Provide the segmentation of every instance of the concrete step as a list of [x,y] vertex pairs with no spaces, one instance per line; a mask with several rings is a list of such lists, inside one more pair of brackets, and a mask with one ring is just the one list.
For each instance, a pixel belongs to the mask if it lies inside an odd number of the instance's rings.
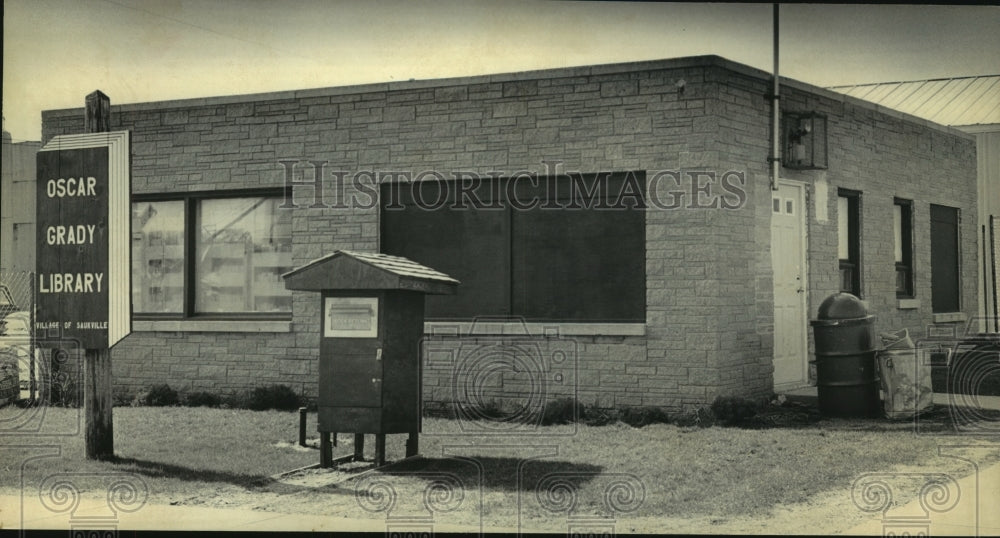
[[[941,405],[954,405],[981,409],[1000,410],[1000,396],[973,396],[960,394],[934,393],[933,398],[934,404]],[[785,395],[788,400],[809,404],[816,404],[817,400],[817,387],[813,386],[808,386],[777,393]]]

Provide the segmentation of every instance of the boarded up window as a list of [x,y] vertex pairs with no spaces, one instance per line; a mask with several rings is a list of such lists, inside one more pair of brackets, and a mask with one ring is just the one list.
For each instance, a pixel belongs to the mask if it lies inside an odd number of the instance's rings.
[[934,313],[955,312],[960,311],[959,288],[958,209],[930,204],[931,228],[931,265],[932,309]]
[[[474,195],[462,200],[455,181],[446,190],[430,185],[400,185],[383,211],[382,242],[384,253],[406,257],[447,273],[462,282],[455,296],[427,297],[426,315],[431,319],[466,319],[478,316],[514,316],[532,320],[633,322],[645,320],[645,223],[642,199],[646,179],[641,172],[541,178],[486,179],[477,188],[462,187]],[[392,187],[383,184],[383,200],[389,199],[385,190]],[[447,190],[447,199],[438,195]]]
[[[383,210],[382,229],[382,249],[384,253],[402,256],[436,269],[460,281],[454,296],[427,295],[425,305],[427,318],[462,319],[484,314],[505,315],[509,313],[509,216],[504,209],[455,208],[456,192],[448,192],[441,205],[437,201],[440,185],[435,181],[400,186],[398,202],[403,208],[387,208]],[[491,204],[495,197],[486,184],[472,190],[472,196]]]

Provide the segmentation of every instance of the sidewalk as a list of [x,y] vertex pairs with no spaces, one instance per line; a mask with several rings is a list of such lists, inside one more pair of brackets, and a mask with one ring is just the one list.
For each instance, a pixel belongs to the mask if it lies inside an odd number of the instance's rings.
[[[979,470],[978,477],[974,474],[958,480],[956,491],[949,491],[949,495],[957,498],[955,504],[943,498],[933,499],[934,491],[924,496],[930,509],[926,509],[918,499],[899,507],[891,509],[862,524],[843,532],[848,535],[905,536],[1000,536],[1000,510],[996,510],[1000,502],[1000,463]],[[938,513],[934,508],[944,509]]]
[[[56,512],[61,506],[44,507],[37,495],[2,495],[0,499],[0,528],[34,530],[89,530],[266,531],[380,532],[397,533],[409,531],[429,534],[444,532],[477,534],[482,530],[477,526],[465,526],[436,523],[432,520],[377,518],[365,519],[303,514],[295,514],[239,509],[147,504],[134,511],[113,513],[104,499],[83,499],[73,511]],[[843,534],[877,536],[900,535],[946,536],[955,535],[978,536],[1000,536],[1000,511],[995,509],[1000,503],[1000,464],[993,464],[948,486],[946,496],[934,498],[935,492],[930,490],[924,498],[931,509],[925,509],[919,498],[904,505],[888,509],[884,513],[876,511],[866,522],[846,530]],[[518,529],[486,527],[482,531],[517,534]],[[536,532],[524,528],[523,532]]]
[[[119,511],[116,515],[110,511],[107,502],[101,499],[82,499],[78,507],[70,513],[58,513],[42,505],[37,496],[26,496],[23,500],[23,520],[22,515],[22,497],[14,495],[0,496],[0,528],[34,530],[46,529],[67,530],[116,530],[239,531],[295,531],[380,532],[412,530],[431,534],[435,532],[480,533],[480,527],[440,524],[430,519],[424,520],[363,519],[301,514],[291,514],[251,510],[148,504],[131,513]],[[516,533],[517,529],[488,528],[492,532]]]
[[[940,405],[949,405],[954,404],[973,407],[980,409],[995,410],[1000,410],[1000,396],[971,396],[958,394],[954,395],[945,393],[933,393],[933,403]],[[800,401],[815,403],[817,396],[817,386],[808,386],[790,390],[779,390],[776,392]]]
[[[891,508],[882,513],[876,513],[871,520],[845,531],[844,534],[886,536],[892,535],[929,536],[1000,536],[1000,511],[995,508],[1000,505],[1000,463],[979,469],[977,473],[957,480],[957,487],[947,488],[948,499],[941,498],[937,505],[932,492],[924,496],[924,505],[919,498],[901,506]],[[1000,396],[978,396],[973,400],[970,396],[934,393],[933,402],[938,405],[952,405],[973,406],[979,409],[1000,410]],[[812,386],[782,392],[787,396],[805,402],[816,402],[817,388]],[[938,513],[935,508],[943,510]]]
[[[365,519],[258,511],[253,510],[148,504],[131,513],[111,513],[104,499],[84,499],[72,513],[54,511],[42,505],[38,496],[25,496],[22,521],[22,496],[0,495],[0,528],[34,530],[132,530],[223,531],[374,532],[399,533],[408,531],[431,535],[436,532],[480,534],[479,526],[446,525],[429,520],[403,519]],[[950,489],[949,495],[957,500],[940,512],[925,509],[918,499],[882,513],[877,512],[866,522],[846,530],[842,534],[876,536],[902,535],[919,536],[1000,536],[1000,512],[995,508],[1000,502],[1000,464],[994,464],[960,480]],[[484,527],[481,531],[517,534],[517,528]],[[935,508],[942,508],[939,498],[937,502],[925,496]],[[539,532],[525,529],[525,533]]]

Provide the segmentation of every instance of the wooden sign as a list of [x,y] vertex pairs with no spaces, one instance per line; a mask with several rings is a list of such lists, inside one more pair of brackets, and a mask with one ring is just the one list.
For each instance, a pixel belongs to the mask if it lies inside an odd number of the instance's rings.
[[54,331],[62,338],[77,340],[84,349],[108,349],[131,332],[130,239],[130,139],[127,131],[59,136],[54,138],[37,153],[36,289],[38,309],[35,322],[35,330]]

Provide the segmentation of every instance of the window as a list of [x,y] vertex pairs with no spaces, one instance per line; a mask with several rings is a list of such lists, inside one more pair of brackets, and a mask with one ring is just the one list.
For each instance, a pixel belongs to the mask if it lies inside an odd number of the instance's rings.
[[181,317],[200,315],[278,315],[285,317],[291,313],[291,291],[285,290],[280,275],[292,269],[291,254],[291,212],[277,209],[283,199],[278,192],[253,192],[242,195],[219,193],[187,194],[172,196],[134,197],[132,208],[132,234],[133,310],[138,315]]
[[132,204],[132,299],[134,312],[165,313],[183,314],[184,310],[184,201],[164,201],[160,202],[138,202]]
[[913,255],[913,244],[912,223],[913,205],[912,201],[900,199],[894,199],[893,223],[896,284],[896,296],[902,298],[914,298]]
[[959,218],[958,209],[931,204],[930,208],[931,254],[931,265],[932,309],[934,313],[956,312],[960,311],[959,289],[960,291],[959,270],[958,226]]
[[838,252],[841,290],[861,298],[861,266],[860,243],[860,192],[843,189],[838,189]]
[[382,246],[385,253],[407,257],[451,275],[462,282],[454,296],[427,296],[426,314],[429,319],[469,319],[479,316],[522,317],[528,320],[567,321],[636,322],[645,321],[645,262],[644,173],[563,176],[551,178],[488,179],[477,186],[462,185],[463,194],[456,194],[457,181],[383,184]]
[[795,215],[795,205],[793,199],[784,199],[784,201],[780,198],[772,198],[772,212],[778,214]]

